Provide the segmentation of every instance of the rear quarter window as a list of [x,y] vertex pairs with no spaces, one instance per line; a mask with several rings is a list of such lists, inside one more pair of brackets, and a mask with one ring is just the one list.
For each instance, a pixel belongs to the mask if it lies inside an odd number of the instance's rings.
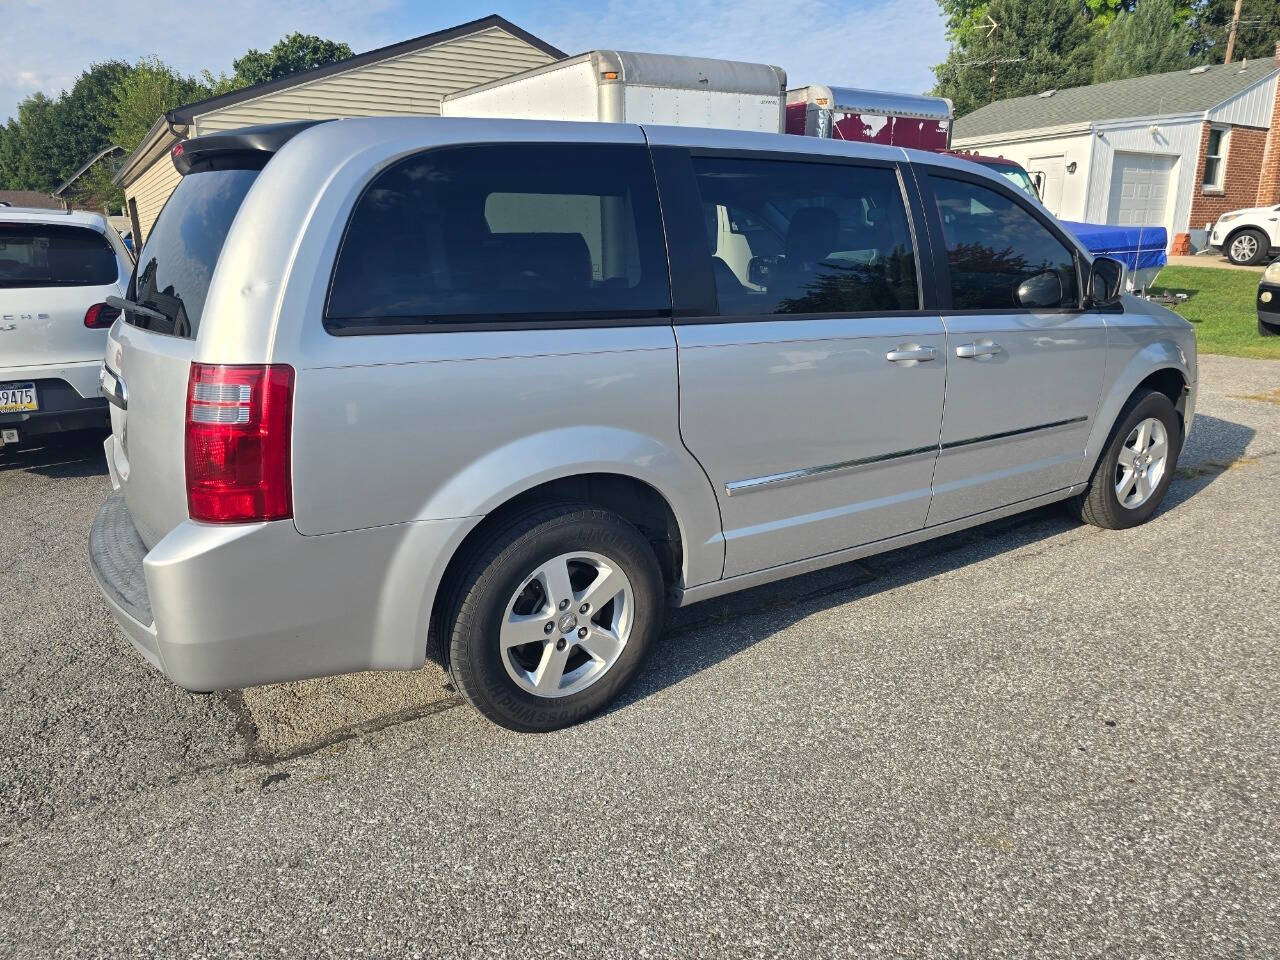
[[126,321],[136,326],[175,336],[194,338],[199,328],[212,275],[232,223],[260,169],[216,169],[186,174],[170,197],[146,240],[138,257],[136,271],[130,285],[129,298],[166,316],[165,320],[126,311]]
[[638,145],[503,144],[448,147],[421,153],[391,166],[374,179],[356,204],[335,264],[326,313],[326,327],[333,333],[417,332],[466,325],[637,322],[671,315],[670,286],[655,181],[647,149]]
[[104,236],[90,229],[59,225],[0,223],[0,288],[67,286],[101,286],[115,283],[119,278],[119,269],[114,250]]

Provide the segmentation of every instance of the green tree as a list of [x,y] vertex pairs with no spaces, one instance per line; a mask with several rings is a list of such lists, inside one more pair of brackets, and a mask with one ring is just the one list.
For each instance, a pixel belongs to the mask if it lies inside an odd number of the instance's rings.
[[6,189],[51,191],[59,184],[60,162],[55,150],[57,120],[54,101],[39,91],[23,100],[19,105],[17,118],[11,118],[6,126],[2,153],[0,153],[0,181]]
[[953,35],[953,46],[946,61],[935,68],[937,93],[951,98],[958,116],[996,100],[1049,90],[1091,83],[1098,40],[1089,25],[1087,9],[1079,0],[990,0],[984,8],[970,4],[956,27],[951,27],[950,0],[942,3]]
[[114,86],[112,110],[112,139],[129,152],[139,145],[157,119],[165,112],[176,107],[208,96],[208,88],[197,79],[184,76],[153,56],[140,59],[129,73]]
[[347,44],[326,40],[317,36],[295,32],[281,39],[265,53],[252,48],[233,62],[235,86],[246,86],[267,82],[300,71],[350,58],[354,54]]
[[94,64],[82,73],[71,89],[59,97],[54,106],[54,141],[51,145],[57,162],[59,182],[64,181],[99,151],[112,145],[114,89],[133,68],[122,60]]
[[1094,80],[1100,82],[1188,68],[1202,62],[1202,56],[1196,52],[1200,35],[1190,21],[1187,8],[1176,0],[1142,0],[1133,12],[1121,13],[1106,31],[1094,68]]
[[[1255,59],[1270,59],[1274,57],[1276,44],[1280,41],[1280,5],[1274,0],[1243,0],[1240,23],[1232,60]],[[1200,50],[1206,53],[1210,61],[1221,63],[1225,54],[1226,45],[1234,10],[1234,0],[1199,0],[1194,16],[1195,24],[1202,36]]]

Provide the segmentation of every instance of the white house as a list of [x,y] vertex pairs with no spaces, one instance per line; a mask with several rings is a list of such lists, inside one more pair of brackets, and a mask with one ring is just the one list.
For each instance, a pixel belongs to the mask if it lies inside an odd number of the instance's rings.
[[1280,202],[1280,111],[1276,110],[1280,61],[1267,60],[1201,67],[997,101],[958,119],[954,124],[953,148],[1014,159],[1041,181],[1044,204],[1062,219],[1124,225],[1161,225],[1167,228],[1175,253],[1204,243],[1202,231],[1226,210]]

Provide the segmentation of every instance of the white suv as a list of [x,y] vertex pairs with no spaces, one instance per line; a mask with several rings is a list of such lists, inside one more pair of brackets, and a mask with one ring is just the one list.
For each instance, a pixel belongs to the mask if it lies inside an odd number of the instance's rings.
[[1214,225],[1211,233],[1210,244],[1233,263],[1240,265],[1255,265],[1269,259],[1273,253],[1280,253],[1280,206],[1269,206],[1240,209],[1222,214]]
[[110,425],[106,401],[99,395],[98,376],[106,346],[107,331],[119,312],[105,302],[124,293],[132,267],[126,248],[102,216],[94,213],[12,208],[0,208],[0,448],[40,435]]

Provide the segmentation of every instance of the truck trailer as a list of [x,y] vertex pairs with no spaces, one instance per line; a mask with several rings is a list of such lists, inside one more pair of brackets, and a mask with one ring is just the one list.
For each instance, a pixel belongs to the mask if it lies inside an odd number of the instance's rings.
[[661,124],[778,132],[782,129],[786,74],[781,68],[765,64],[670,55],[598,49],[443,97],[441,111],[444,116],[489,117]]
[[948,98],[814,84],[786,91],[785,133],[890,145],[940,152],[949,150],[953,113],[952,102]]

